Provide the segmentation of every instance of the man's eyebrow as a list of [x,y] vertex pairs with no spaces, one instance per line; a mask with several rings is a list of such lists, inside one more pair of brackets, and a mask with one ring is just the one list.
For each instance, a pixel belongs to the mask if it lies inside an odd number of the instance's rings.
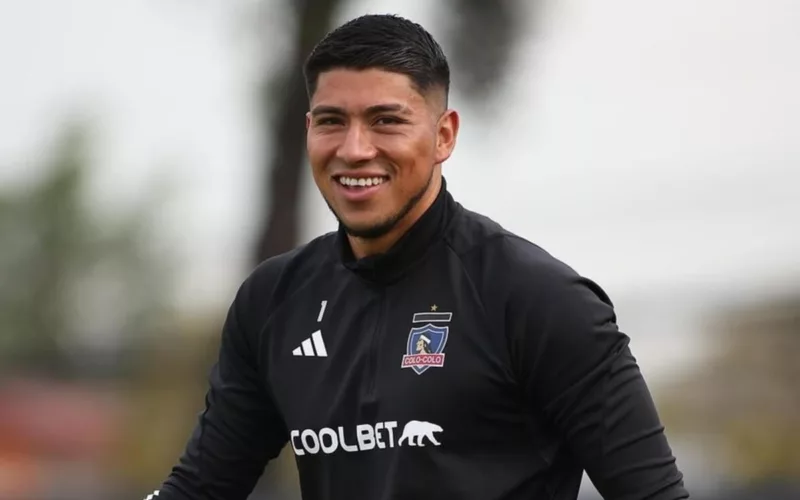
[[[383,113],[389,113],[412,114],[412,110],[407,106],[397,103],[387,103],[370,106],[365,110],[366,115],[371,115]],[[347,115],[346,111],[340,107],[328,105],[319,105],[314,107],[311,111],[311,116],[328,115]]]
[[345,115],[346,114],[344,109],[339,107],[326,105],[321,105],[314,107],[311,111],[311,115],[315,116],[326,114]]
[[371,106],[366,109],[367,114],[393,113],[408,114],[412,114],[412,110],[407,106],[401,104],[395,103],[389,103],[385,104],[380,104]]

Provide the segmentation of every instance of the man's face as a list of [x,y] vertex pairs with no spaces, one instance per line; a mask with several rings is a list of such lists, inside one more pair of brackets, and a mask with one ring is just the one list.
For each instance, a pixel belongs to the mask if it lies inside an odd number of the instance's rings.
[[417,91],[408,77],[401,74],[374,69],[360,71],[337,69],[320,74],[307,118],[307,151],[316,184],[331,209],[351,235],[367,238],[375,238],[387,233],[414,208],[416,203],[425,196],[435,175],[440,175],[439,164],[449,157],[454,146],[458,123],[455,113],[444,109],[444,98],[434,94],[426,96]]

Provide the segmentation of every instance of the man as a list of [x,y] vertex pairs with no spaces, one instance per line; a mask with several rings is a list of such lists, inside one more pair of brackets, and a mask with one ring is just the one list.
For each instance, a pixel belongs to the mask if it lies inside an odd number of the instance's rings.
[[420,335],[416,343],[416,349],[418,354],[430,354],[431,352],[428,346],[430,343],[430,339],[429,339],[423,335]]
[[603,290],[536,246],[457,204],[449,193],[440,170],[455,148],[460,116],[448,107],[449,67],[441,48],[422,27],[396,16],[369,15],[350,21],[327,35],[309,55],[305,68],[310,105],[307,121],[307,147],[314,180],[339,223],[339,230],[261,264],[241,286],[226,318],[218,361],[211,376],[205,409],[181,459],[158,492],[158,500],[245,500],[268,463],[288,442],[294,449],[304,500],[450,499],[469,500],[575,499],[584,469],[606,500],[674,500],[688,497],[649,393],[628,346],[628,337],[616,328],[614,308]]

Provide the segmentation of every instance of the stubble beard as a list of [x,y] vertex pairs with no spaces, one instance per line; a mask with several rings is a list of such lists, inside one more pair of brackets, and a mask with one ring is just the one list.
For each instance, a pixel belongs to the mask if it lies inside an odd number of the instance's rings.
[[387,219],[369,227],[360,228],[356,228],[349,226],[340,218],[326,198],[325,201],[328,207],[338,222],[349,236],[367,240],[372,240],[380,238],[386,235],[416,207],[429,189],[433,179],[435,169],[432,169],[429,177],[426,182],[417,193],[416,193],[394,214],[390,215]]

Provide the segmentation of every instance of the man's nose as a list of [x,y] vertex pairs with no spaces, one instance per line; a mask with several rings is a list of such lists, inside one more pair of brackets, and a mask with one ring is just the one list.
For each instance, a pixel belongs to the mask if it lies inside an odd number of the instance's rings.
[[337,152],[337,157],[349,164],[356,164],[365,162],[371,160],[376,156],[377,150],[372,144],[369,132],[362,126],[353,123],[348,129],[345,135],[344,139]]

